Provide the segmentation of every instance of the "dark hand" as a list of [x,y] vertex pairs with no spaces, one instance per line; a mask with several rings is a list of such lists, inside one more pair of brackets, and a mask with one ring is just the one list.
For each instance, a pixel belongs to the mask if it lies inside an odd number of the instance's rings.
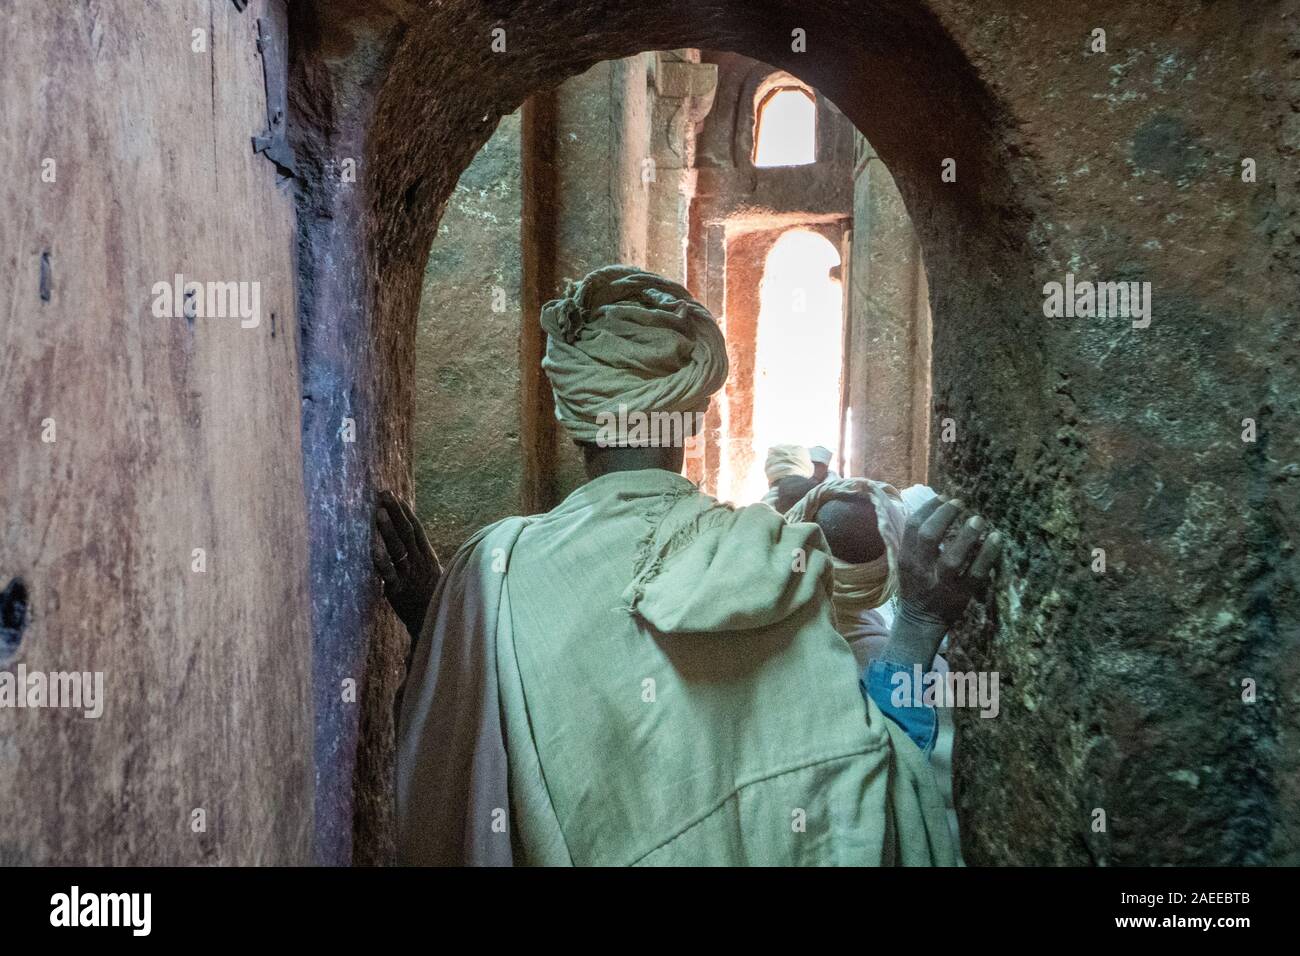
[[934,498],[910,516],[906,526],[899,557],[900,598],[899,606],[882,659],[905,665],[918,664],[928,670],[947,630],[960,616],[970,599],[982,595],[987,588],[1002,547],[1002,536],[993,531],[979,544],[987,524],[979,515],[973,515],[962,524],[954,540],[940,550],[940,545],[950,527],[962,512],[962,502]]
[[372,535],[372,556],[376,569],[383,581],[385,596],[414,640],[418,636],[441,574],[441,569],[423,528],[410,506],[387,490],[380,494],[375,513],[376,534]]
[[986,592],[1003,545],[1002,535],[995,530],[985,536],[988,524],[980,515],[971,515],[960,526],[955,538],[940,550],[940,545],[948,531],[964,510],[961,501],[936,498],[928,502],[908,518],[899,560],[900,608],[912,616],[950,626],[960,617],[972,597],[980,598]]

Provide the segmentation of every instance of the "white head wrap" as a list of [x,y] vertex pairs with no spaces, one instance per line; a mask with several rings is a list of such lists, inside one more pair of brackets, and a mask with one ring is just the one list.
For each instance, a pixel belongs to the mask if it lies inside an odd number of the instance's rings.
[[815,463],[820,463],[829,465],[833,457],[832,453],[828,448],[818,445],[810,448],[809,453],[811,460]]
[[833,559],[834,590],[833,597],[838,621],[851,620],[863,611],[881,606],[898,592],[898,556],[907,515],[907,510],[898,491],[891,485],[862,478],[840,478],[827,480],[814,488],[785,514],[787,522],[813,522],[822,505],[831,500],[867,499],[875,509],[878,530],[885,544],[886,553],[874,561],[855,564]]
[[729,369],[725,341],[712,315],[678,283],[631,266],[613,265],[596,270],[577,283],[568,283],[563,296],[544,305],[539,321],[549,337],[542,364],[553,390],[557,420],[579,441],[605,443],[611,418],[624,423],[629,415],[648,416],[654,413],[676,413],[690,422],[686,434],[693,433],[696,416],[708,409],[710,395],[724,384]]
[[792,444],[780,444],[769,447],[764,466],[765,477],[770,485],[782,478],[794,476],[807,478],[813,475],[813,466],[808,451],[804,446]]

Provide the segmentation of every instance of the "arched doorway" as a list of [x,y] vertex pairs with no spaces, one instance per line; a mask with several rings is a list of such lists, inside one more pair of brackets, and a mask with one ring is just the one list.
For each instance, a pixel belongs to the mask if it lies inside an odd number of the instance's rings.
[[[523,138],[530,137],[530,121],[549,109],[545,90],[594,63],[644,50],[689,47],[734,50],[779,67],[833,98],[889,163],[918,228],[935,283],[936,377],[940,400],[965,420],[981,420],[1003,442],[1037,423],[979,407],[991,379],[1012,391],[1037,389],[1040,370],[1032,358],[1038,331],[1020,320],[1034,300],[1008,275],[1013,247],[1018,271],[1033,261],[1016,218],[1022,193],[1002,162],[998,107],[954,42],[925,6],[880,5],[871,17],[830,4],[773,3],[761,16],[747,2],[665,3],[651,14],[633,6],[609,10],[598,26],[564,4],[532,3],[516,8],[484,3],[395,12],[380,2],[357,15],[354,6],[323,1],[296,14],[296,106],[308,188],[302,205],[304,379],[328,384],[304,412],[304,446],[312,520],[317,686],[319,858],[328,862],[353,854],[360,859],[384,859],[391,764],[391,706],[404,640],[354,583],[368,577],[369,500],[376,484],[406,489],[410,471],[411,343],[421,275],[440,211],[460,173],[503,115],[525,102]],[[981,315],[980,339],[961,350],[946,346],[945,315]],[[524,405],[539,423],[549,418],[549,398],[537,368],[525,363]],[[337,705],[336,677],[365,672],[365,702],[360,716]],[[344,404],[372,426],[353,449],[339,449],[335,424]],[[989,481],[971,498],[996,519],[1014,492],[1006,482]],[[342,189],[328,172],[347,154],[362,155],[360,188]],[[549,250],[524,247],[525,268],[544,276]],[[954,184],[940,181],[941,161],[955,153],[965,174]],[[535,282],[523,311],[533,314],[545,297]],[[524,203],[545,204],[556,197],[533,194]],[[925,76],[910,67],[923,49]],[[1020,162],[1016,175],[1033,178],[1032,167]],[[520,345],[540,355],[540,338]],[[972,357],[982,377],[971,376]]]
[[[966,721],[957,778],[972,862],[1149,864],[1295,862],[1300,841],[1300,711],[1285,707],[1300,651],[1294,540],[1297,534],[1294,331],[1297,202],[1290,24],[1274,4],[1026,4],[1017,0],[805,0],[574,4],[548,0],[258,0],[197,5],[22,4],[5,22],[25,52],[0,67],[15,98],[5,230],[11,343],[3,378],[15,394],[0,471],[11,500],[4,555],[33,602],[19,652],[77,668],[111,665],[129,688],[113,725],[71,725],[28,711],[8,743],[0,803],[30,817],[0,853],[19,861],[299,861],[310,838],[322,862],[383,859],[391,739],[385,722],[404,646],[378,608],[368,553],[374,487],[404,487],[410,473],[411,340],[419,277],[450,186],[501,115],[519,107],[545,113],[548,89],[596,61],[680,45],[746,52],[832,97],[878,150],[905,195],[930,275],[934,313],[931,484],[966,498],[1010,534],[1010,579],[956,640],[972,667],[1005,675],[999,719]],[[148,284],[176,261],[268,285],[256,337],[148,321]],[[1149,327],[1045,317],[1042,290],[1070,275],[1152,282],[1157,306]],[[193,601],[171,586],[195,549],[220,539],[217,574]],[[268,124],[287,133],[298,162],[292,182],[250,148]],[[275,110],[285,72],[258,51],[264,19],[290,53],[287,123]],[[200,841],[183,826],[195,785],[226,812]],[[205,26],[213,59],[177,39]],[[1110,26],[1110,53],[1084,42],[1100,22]],[[529,252],[537,276],[550,260],[540,245]],[[545,417],[539,388],[527,408]]]
[[785,442],[828,447],[835,455],[839,452],[843,323],[843,294],[840,280],[831,273],[840,265],[840,253],[828,239],[804,228],[785,231],[767,253],[759,294],[760,304],[755,355],[752,459],[747,474],[735,477],[738,493],[729,500],[756,501],[768,489],[762,466],[764,452],[770,446]]

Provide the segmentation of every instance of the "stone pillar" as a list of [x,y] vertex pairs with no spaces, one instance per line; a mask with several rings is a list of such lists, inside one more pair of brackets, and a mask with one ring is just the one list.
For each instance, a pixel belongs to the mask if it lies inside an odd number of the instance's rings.
[[579,279],[592,269],[613,262],[645,265],[646,253],[648,192],[641,178],[650,154],[649,111],[647,69],[651,54],[642,54],[623,60],[604,61],[561,85],[556,95],[556,207],[558,242],[557,278]]
[[[653,54],[640,54],[629,59],[600,62],[586,72],[565,82],[555,94],[555,277],[559,283],[579,279],[593,269],[616,262],[646,266],[648,193],[642,174],[650,157],[650,101],[646,73]],[[562,427],[556,431],[554,498],[558,501],[586,480],[581,454]]]
[[851,412],[852,434],[847,463],[851,474],[888,481],[901,487],[926,480],[928,445],[930,332],[928,297],[918,242],[901,196],[890,174],[865,139],[859,136],[854,181],[854,227],[849,282],[849,349],[846,362],[847,406]]
[[780,230],[756,231],[729,237],[725,249],[725,307],[722,313],[730,368],[728,380],[722,394],[726,411],[726,430],[720,437],[720,466],[715,485],[717,494],[728,497],[731,489],[747,475],[754,456],[754,384],[760,307],[760,286],[767,254],[781,234]]
[[690,206],[695,193],[695,127],[708,113],[712,106],[717,83],[717,65],[699,63],[699,52],[693,49],[655,53],[652,59],[653,97],[650,149],[652,179],[648,182],[647,265],[652,270],[684,284],[687,273],[686,250],[689,227]]

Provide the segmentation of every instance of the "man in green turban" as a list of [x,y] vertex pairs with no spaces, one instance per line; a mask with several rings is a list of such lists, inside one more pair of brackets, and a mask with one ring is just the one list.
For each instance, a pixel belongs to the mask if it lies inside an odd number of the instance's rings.
[[[557,418],[582,448],[589,480],[548,514],[507,519],[484,529],[460,549],[439,581],[427,614],[408,609],[431,573],[418,523],[390,498],[380,503],[378,564],[388,592],[419,637],[402,707],[397,752],[398,841],[401,862],[553,865],[948,864],[954,858],[943,810],[925,755],[900,724],[858,689],[852,652],[834,627],[832,561],[816,524],[788,522],[766,505],[737,508],[718,503],[681,475],[685,444],[727,373],[726,345],[711,315],[679,284],[628,266],[609,266],[587,276],[542,310],[548,345],[544,365],[554,390]],[[940,541],[961,513],[960,502],[937,503],[912,517],[901,545],[899,584],[904,608],[888,652],[897,666],[928,665],[943,631],[990,578],[1000,542],[966,521],[939,557]],[[423,585],[402,570],[414,562],[423,569]]]

